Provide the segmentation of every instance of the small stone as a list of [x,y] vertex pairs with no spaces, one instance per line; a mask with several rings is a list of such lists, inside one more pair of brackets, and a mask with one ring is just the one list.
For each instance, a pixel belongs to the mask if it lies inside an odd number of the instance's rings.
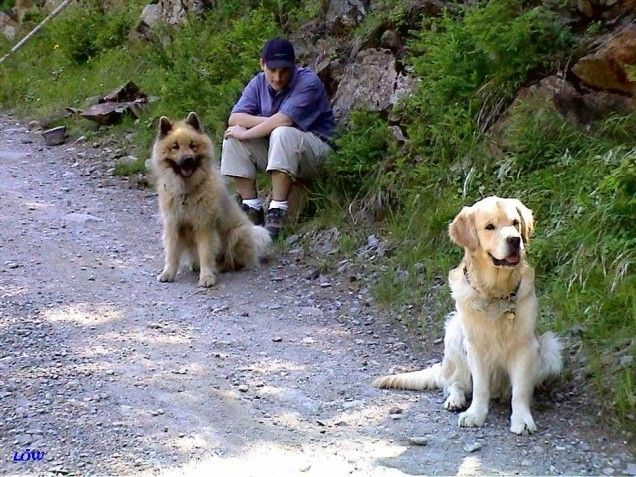
[[441,344],[443,342],[443,338],[439,338],[435,340],[434,343],[435,344]]
[[276,336],[272,338],[272,341],[275,342],[282,342],[283,340],[283,338],[279,336]]
[[344,402],[344,403],[342,407],[346,410],[353,409],[358,409],[362,408],[364,404],[363,401],[359,400],[352,400],[354,401],[350,401]]
[[612,467],[607,467],[602,469],[602,473],[605,475],[613,475],[615,471],[614,470]]
[[247,385],[243,384],[242,384],[237,387],[238,391],[243,392],[247,392],[249,388],[248,387]]
[[389,414],[402,414],[403,411],[404,410],[398,407],[393,407],[389,410]]
[[299,471],[303,473],[309,471],[311,468],[311,464],[307,464],[299,468]]
[[424,446],[428,445],[428,440],[426,437],[414,436],[407,439],[409,444],[417,446]]
[[475,443],[464,445],[463,447],[464,451],[471,453],[479,450],[482,448],[482,444],[479,442],[473,442]]

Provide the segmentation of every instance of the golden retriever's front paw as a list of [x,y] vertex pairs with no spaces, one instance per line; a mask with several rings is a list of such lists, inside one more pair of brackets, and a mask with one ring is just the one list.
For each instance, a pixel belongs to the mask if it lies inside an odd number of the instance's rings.
[[461,395],[455,395],[451,394],[445,401],[443,407],[447,410],[454,412],[461,411],[459,410],[465,409],[466,405],[466,401],[465,396]]
[[484,424],[486,417],[486,413],[477,412],[469,408],[467,411],[463,412],[459,415],[458,422],[459,427],[480,427]]
[[526,434],[530,434],[536,432],[537,428],[533,418],[529,412],[525,415],[518,413],[517,414],[513,413],[511,417],[511,422],[510,431],[514,433],[519,435]]
[[157,276],[157,281],[160,282],[173,282],[175,278],[175,273],[168,271],[165,270]]
[[199,286],[204,287],[210,287],[215,285],[217,281],[216,273],[215,275],[214,273],[209,275],[201,276],[199,280]]

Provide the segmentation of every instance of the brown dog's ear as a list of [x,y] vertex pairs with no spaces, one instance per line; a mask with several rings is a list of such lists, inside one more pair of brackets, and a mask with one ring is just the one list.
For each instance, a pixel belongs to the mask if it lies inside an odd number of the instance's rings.
[[190,112],[187,117],[186,122],[186,123],[199,132],[202,132],[202,129],[199,118],[196,112]]
[[165,116],[161,116],[159,122],[159,134],[160,138],[164,137],[171,131],[173,127],[173,123]]
[[520,229],[522,237],[524,244],[528,243],[533,233],[534,229],[534,220],[532,211],[522,204],[519,200],[515,199],[515,206],[520,219]]
[[453,242],[471,251],[475,251],[479,245],[479,240],[475,229],[473,213],[472,209],[469,207],[463,207],[460,213],[455,218],[449,227],[449,236]]

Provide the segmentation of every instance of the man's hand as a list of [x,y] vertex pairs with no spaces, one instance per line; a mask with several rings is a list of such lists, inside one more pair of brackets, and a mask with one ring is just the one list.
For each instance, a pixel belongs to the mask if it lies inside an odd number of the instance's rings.
[[238,125],[230,126],[226,129],[224,135],[224,139],[230,138],[234,138],[238,140],[243,140],[247,138],[245,136],[248,130],[248,129],[242,126]]

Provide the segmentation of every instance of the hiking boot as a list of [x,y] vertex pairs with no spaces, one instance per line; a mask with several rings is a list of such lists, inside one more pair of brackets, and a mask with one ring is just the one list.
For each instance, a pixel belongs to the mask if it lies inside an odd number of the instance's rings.
[[283,209],[277,208],[268,209],[265,223],[265,227],[268,232],[272,238],[276,238],[280,232],[285,218],[287,213],[287,211]]
[[262,207],[257,209],[249,206],[247,204],[241,203],[241,207],[253,224],[261,226],[264,224],[265,220],[264,211]]

